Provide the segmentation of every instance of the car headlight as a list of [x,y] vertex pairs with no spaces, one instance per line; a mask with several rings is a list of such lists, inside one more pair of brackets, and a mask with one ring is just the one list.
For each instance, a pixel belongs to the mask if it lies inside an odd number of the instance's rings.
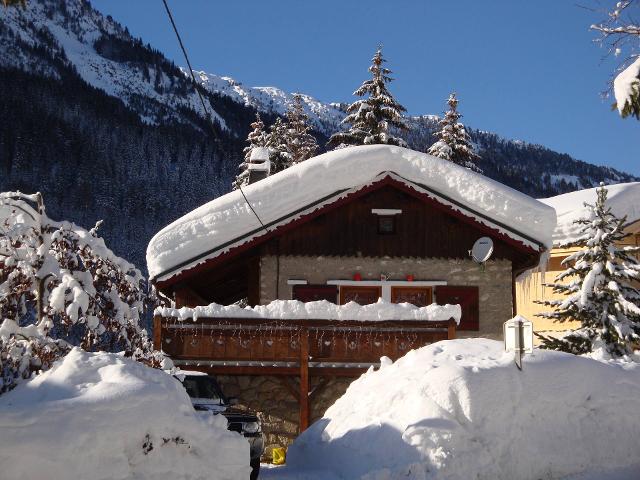
[[258,422],[245,422],[243,426],[243,431],[247,433],[256,433],[260,431],[260,426]]

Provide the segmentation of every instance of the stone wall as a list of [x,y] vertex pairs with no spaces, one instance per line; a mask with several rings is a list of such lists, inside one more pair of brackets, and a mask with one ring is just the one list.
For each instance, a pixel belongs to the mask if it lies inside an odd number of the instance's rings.
[[352,279],[354,272],[360,272],[363,279],[380,279],[380,273],[388,273],[391,279],[404,279],[407,274],[412,274],[418,280],[445,280],[451,286],[479,286],[479,310],[480,332],[459,332],[458,337],[479,336],[502,339],[502,323],[512,317],[512,272],[510,260],[491,260],[483,267],[469,259],[409,258],[334,257],[286,256],[279,256],[279,280],[276,294],[277,260],[275,256],[266,256],[261,258],[260,271],[260,304],[266,304],[275,299],[291,299],[292,287],[286,283],[290,279],[305,279],[310,284],[325,284],[327,280]]
[[[271,376],[234,376],[220,375],[216,378],[227,396],[238,398],[239,406],[255,411],[258,415],[261,421],[265,438],[265,453],[263,457],[266,461],[270,460],[273,447],[288,447],[299,433],[299,408],[297,400],[282,382],[287,379]],[[338,398],[342,396],[354,378],[330,378],[314,392],[322,380],[313,376],[310,380],[311,399],[310,404],[310,419],[311,423],[321,418],[328,407],[332,405]],[[292,386],[296,387],[292,379],[288,379]]]

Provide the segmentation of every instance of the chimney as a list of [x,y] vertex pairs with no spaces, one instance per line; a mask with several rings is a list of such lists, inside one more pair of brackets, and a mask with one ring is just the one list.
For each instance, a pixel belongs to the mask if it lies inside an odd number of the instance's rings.
[[248,166],[249,176],[248,183],[251,184],[263,179],[270,175],[270,170],[269,149],[265,147],[254,147],[252,150]]

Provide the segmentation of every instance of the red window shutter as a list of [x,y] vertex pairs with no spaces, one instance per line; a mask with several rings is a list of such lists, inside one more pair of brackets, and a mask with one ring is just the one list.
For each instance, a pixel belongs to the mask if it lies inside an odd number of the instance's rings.
[[293,285],[293,299],[305,302],[317,301],[322,300],[326,300],[332,303],[337,303],[338,288],[334,285]]
[[462,314],[457,330],[479,331],[479,290],[477,286],[446,286],[437,286],[435,290],[436,294],[436,301],[438,305],[451,304],[458,304],[461,306]]

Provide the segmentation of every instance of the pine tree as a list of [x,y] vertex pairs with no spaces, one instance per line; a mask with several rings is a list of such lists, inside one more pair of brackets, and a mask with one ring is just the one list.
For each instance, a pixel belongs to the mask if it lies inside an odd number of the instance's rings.
[[588,217],[576,221],[580,226],[580,237],[574,242],[568,243],[562,247],[583,246],[580,250],[566,258],[563,262],[568,268],[558,275],[552,285],[553,292],[565,295],[562,299],[537,302],[555,309],[539,315],[560,322],[576,320],[581,322],[581,327],[560,339],[552,338],[537,334],[543,341],[542,347],[579,354],[604,350],[614,357],[632,353],[634,344],[640,343],[640,292],[631,282],[640,280],[640,263],[631,254],[640,251],[638,247],[619,247],[621,241],[630,234],[624,232],[625,218],[617,218],[606,205],[607,190],[602,183],[597,190],[597,200],[595,205],[584,203],[590,212]]
[[470,138],[463,124],[459,122],[462,115],[456,110],[459,102],[455,93],[451,93],[448,100],[449,109],[438,123],[439,129],[435,135],[438,140],[427,150],[429,154],[471,169],[475,171],[482,172],[475,163],[480,157],[473,151]]
[[392,81],[390,75],[391,71],[383,66],[386,61],[382,56],[382,51],[380,46],[372,59],[372,64],[369,68],[373,78],[364,82],[353,94],[359,97],[368,97],[356,101],[347,108],[347,115],[341,123],[351,125],[348,131],[334,133],[329,140],[329,145],[338,148],[351,145],[388,144],[406,147],[406,141],[390,134],[390,127],[399,130],[408,130],[402,115],[407,110],[396,101],[388,90],[386,84]]
[[279,116],[271,126],[266,141],[266,145],[269,150],[269,158],[271,163],[270,174],[274,174],[287,168],[291,163],[292,158],[288,148],[287,137],[287,125]]
[[287,134],[286,139],[287,149],[291,156],[290,165],[294,165],[314,156],[318,148],[316,140],[309,132],[311,129],[309,125],[309,119],[304,110],[301,94],[294,94],[294,100],[286,113],[287,123]]
[[254,147],[265,147],[267,142],[267,135],[264,131],[264,124],[261,119],[259,113],[256,113],[256,119],[250,126],[252,129],[247,138],[248,146],[243,149],[244,158],[239,166],[240,172],[236,177],[232,185],[232,189],[235,190],[242,186],[247,185],[249,180],[249,173],[248,166],[250,159],[251,153]]

